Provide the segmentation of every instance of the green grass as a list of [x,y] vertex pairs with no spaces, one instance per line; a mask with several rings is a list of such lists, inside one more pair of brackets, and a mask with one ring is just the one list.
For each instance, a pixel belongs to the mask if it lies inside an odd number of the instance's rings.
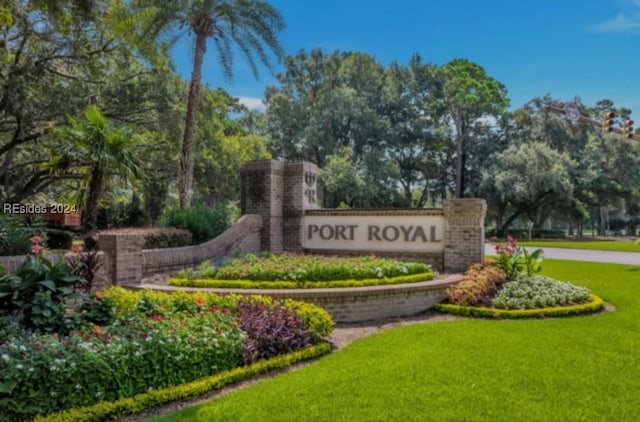
[[575,249],[598,250],[612,251],[631,252],[640,252],[640,244],[637,244],[631,241],[582,241],[578,240],[574,241],[551,241],[517,241],[518,245],[522,246],[545,247]]
[[634,421],[640,419],[640,409],[636,403],[640,391],[640,266],[573,262],[547,260],[544,274],[585,286],[617,307],[616,312],[581,317],[537,320],[459,320],[451,322],[415,325],[387,331],[359,341],[301,370],[270,379],[203,405],[152,420],[161,421],[427,421]]

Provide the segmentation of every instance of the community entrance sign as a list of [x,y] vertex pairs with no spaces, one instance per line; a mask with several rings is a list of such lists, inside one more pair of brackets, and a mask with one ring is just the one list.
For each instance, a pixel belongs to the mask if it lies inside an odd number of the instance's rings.
[[406,216],[402,217],[366,215],[352,216],[331,215],[327,216],[313,215],[306,215],[304,219],[303,244],[304,249],[329,250],[389,251],[432,252],[442,252],[444,248],[444,229],[445,223],[444,216]]
[[261,249],[277,253],[284,252],[339,255],[355,255],[372,254],[408,260],[420,260],[433,266],[437,271],[452,272],[463,272],[470,264],[484,262],[484,223],[486,204],[484,200],[470,198],[445,200],[441,209],[351,209],[347,210],[321,209],[317,196],[317,165],[307,162],[283,162],[272,160],[246,162],[242,169],[242,189],[241,206],[242,214],[258,215],[262,218]]

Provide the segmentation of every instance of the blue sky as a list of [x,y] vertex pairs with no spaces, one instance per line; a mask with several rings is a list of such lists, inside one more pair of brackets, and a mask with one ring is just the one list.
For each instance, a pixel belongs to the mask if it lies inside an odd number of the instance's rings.
[[[588,106],[600,99],[609,98],[618,106],[628,107],[635,111],[636,120],[640,120],[640,0],[607,0],[595,1],[573,0],[399,0],[393,1],[371,0],[271,0],[282,13],[288,26],[280,38],[287,54],[319,47],[325,51],[357,51],[369,53],[385,66],[394,61],[406,64],[414,52],[419,53],[425,62],[442,65],[455,58],[466,58],[484,67],[488,74],[506,85],[513,110],[534,97],[549,94],[562,101],[568,101],[578,95]],[[241,53],[235,53],[233,81],[225,81],[215,56],[214,46],[210,43],[205,60],[202,81],[213,87],[222,87],[251,107],[259,106],[266,86],[277,85],[275,74],[284,68],[277,63],[272,74],[265,68],[259,69],[260,79],[255,80]],[[192,40],[186,39],[174,47],[173,54],[179,72],[188,80],[191,70]]]

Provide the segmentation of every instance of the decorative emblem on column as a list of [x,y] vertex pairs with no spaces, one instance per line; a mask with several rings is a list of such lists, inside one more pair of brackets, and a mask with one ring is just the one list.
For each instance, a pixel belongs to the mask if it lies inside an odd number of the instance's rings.
[[311,172],[305,172],[304,177],[305,183],[307,186],[304,192],[307,198],[309,203],[316,204],[316,191],[315,187],[316,183],[316,174]]

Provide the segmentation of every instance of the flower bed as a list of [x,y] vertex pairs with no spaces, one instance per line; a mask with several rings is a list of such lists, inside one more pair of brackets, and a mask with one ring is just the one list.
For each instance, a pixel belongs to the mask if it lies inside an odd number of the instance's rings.
[[180,286],[222,288],[273,288],[277,289],[296,288],[340,287],[360,287],[376,285],[408,283],[431,280],[435,274],[428,265],[416,262],[410,263],[370,256],[353,258],[328,257],[323,256],[282,254],[259,257],[251,254],[216,267],[211,266],[209,262],[205,262],[196,270],[181,271],[178,276],[167,281],[171,285]]
[[458,284],[448,288],[446,301],[435,306],[437,310],[458,315],[497,318],[524,318],[574,315],[598,311],[603,308],[603,300],[593,294],[586,288],[535,274],[540,271],[543,259],[542,249],[531,253],[516,245],[516,240],[509,237],[506,247],[496,246],[496,252],[500,253],[496,262],[490,261],[488,265],[472,265]]
[[77,309],[75,318],[83,321],[82,326],[66,335],[55,333],[38,333],[5,316],[0,327],[0,406],[3,410],[1,420],[27,420],[37,416],[107,401],[111,402],[207,377],[278,355],[320,344],[333,328],[333,321],[325,311],[315,306],[293,301],[278,301],[258,296],[246,297],[184,292],[173,294],[128,291],[120,288],[114,288],[92,297],[82,309]]

